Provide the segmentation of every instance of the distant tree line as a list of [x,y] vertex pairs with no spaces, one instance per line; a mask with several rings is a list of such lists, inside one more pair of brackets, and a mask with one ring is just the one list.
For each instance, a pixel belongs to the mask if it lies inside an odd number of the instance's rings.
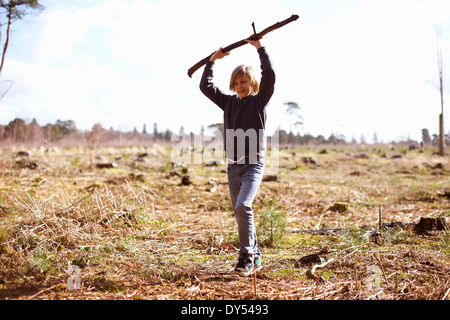
[[277,132],[278,133],[279,143],[282,145],[286,144],[299,145],[312,145],[331,144],[335,145],[340,144],[347,144],[344,136],[340,135],[335,135],[333,134],[326,138],[322,135],[314,136],[310,134],[300,135],[298,132],[294,135],[291,130],[288,134],[288,132],[282,129]]
[[[100,124],[96,124],[89,130],[79,130],[76,126],[74,120],[58,120],[53,124],[47,124],[41,127],[34,118],[29,124],[23,119],[17,118],[4,125],[0,125],[0,145],[7,145],[18,144],[37,145],[60,144],[69,145],[91,145],[94,138],[97,145],[112,145],[114,146],[136,144],[150,144],[156,142],[171,142],[174,134],[170,129],[159,131],[156,123],[153,124],[153,132],[149,133],[145,124],[140,132],[136,127],[131,131],[124,132],[120,130],[116,130],[112,128],[108,129],[103,128]],[[354,138],[349,143],[343,135],[336,134],[332,134],[327,138],[321,135],[315,136],[308,134],[301,135],[297,132],[296,134],[281,129],[274,133],[278,134],[279,144],[284,145],[341,145],[348,144],[367,143],[362,136],[359,142]],[[419,142],[409,140],[401,142],[408,143],[419,143],[425,146],[437,146],[439,141],[439,136],[436,134],[430,135],[428,129],[422,129],[422,140]],[[223,123],[217,123],[207,126],[214,133],[215,130],[223,131]],[[184,128],[181,126],[178,136],[186,135]],[[450,139],[448,135],[446,137],[446,144],[450,146]],[[205,132],[203,125],[199,134],[203,136]],[[378,143],[375,132],[373,139],[373,143]],[[191,132],[190,135],[198,135]]]
[[[422,139],[421,144],[425,146],[438,146],[439,144],[439,135],[437,134],[433,134],[431,137],[428,129],[422,129]],[[444,142],[445,140],[445,145],[450,145],[450,131],[445,137]]]
[[79,130],[76,126],[74,120],[58,120],[53,124],[49,123],[43,126],[39,125],[35,118],[29,123],[20,118],[16,118],[5,125],[0,125],[0,144],[5,145],[15,145],[19,144],[36,145],[60,144],[71,145],[91,145],[94,138],[96,144],[127,145],[137,143],[141,144],[146,143],[150,144],[156,141],[171,141],[172,133],[169,129],[159,133],[156,122],[154,125],[153,134],[147,133],[146,124],[140,133],[135,126],[134,130],[126,132],[112,128],[108,129],[103,128],[100,124],[96,124],[89,130]]
[[25,143],[23,142],[37,143],[57,141],[70,134],[78,132],[77,131],[75,124],[72,120],[64,121],[59,120],[54,124],[48,124],[44,126],[40,126],[34,118],[28,125],[23,119],[17,118],[5,125],[0,125],[0,139],[4,142],[12,142]]

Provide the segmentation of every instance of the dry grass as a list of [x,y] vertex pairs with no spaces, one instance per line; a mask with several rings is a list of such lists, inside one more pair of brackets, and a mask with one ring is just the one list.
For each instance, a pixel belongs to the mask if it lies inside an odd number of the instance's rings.
[[[282,149],[280,156],[280,168],[275,181],[264,181],[254,203],[257,219],[269,200],[273,200],[286,216],[287,228],[281,240],[270,246],[261,246],[264,266],[255,279],[236,276],[232,271],[237,260],[236,224],[231,213],[224,167],[188,166],[186,172],[183,168],[171,165],[169,148],[156,146],[145,148],[102,148],[97,150],[97,163],[117,161],[117,168],[89,170],[89,149],[69,148],[44,152],[35,149],[31,158],[16,156],[16,150],[3,150],[0,161],[0,299],[9,299],[306,299],[450,299],[450,240],[447,231],[434,231],[418,234],[412,227],[423,217],[449,217],[450,158],[433,156],[429,150],[409,151],[403,149],[348,147],[329,149],[323,154],[315,148]],[[312,273],[309,267],[297,263],[300,258],[309,254],[318,254],[326,262]],[[349,204],[343,213],[329,210],[337,201]],[[383,226],[380,237],[374,237],[378,224],[380,204]],[[192,185],[180,185],[182,176],[188,174]],[[318,164],[304,163],[302,157],[312,157]],[[149,154],[145,157],[137,157],[144,152]]]

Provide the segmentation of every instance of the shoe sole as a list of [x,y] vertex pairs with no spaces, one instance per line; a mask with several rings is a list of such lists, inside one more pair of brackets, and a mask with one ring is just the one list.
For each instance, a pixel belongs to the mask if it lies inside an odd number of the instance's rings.
[[246,277],[250,276],[253,272],[254,271],[250,272],[243,272],[235,271],[239,276]]
[[262,268],[262,266],[261,266],[257,267],[257,268],[250,271],[244,271],[236,270],[235,268],[234,272],[238,273],[240,276],[244,276],[246,277],[252,274],[257,271],[261,270]]

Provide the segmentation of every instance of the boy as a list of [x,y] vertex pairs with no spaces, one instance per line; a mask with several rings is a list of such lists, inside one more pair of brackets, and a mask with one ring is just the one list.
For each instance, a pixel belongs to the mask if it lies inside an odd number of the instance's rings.
[[247,66],[239,66],[233,71],[230,81],[230,89],[236,95],[227,95],[213,85],[213,69],[215,61],[229,55],[229,52],[223,53],[221,48],[211,56],[205,67],[200,84],[200,89],[207,97],[224,111],[224,146],[228,165],[227,170],[230,195],[233,210],[237,221],[240,247],[238,262],[235,271],[242,275],[246,276],[257,270],[261,269],[260,252],[258,248],[252,205],[262,179],[265,164],[264,160],[265,152],[265,137],[266,107],[274,91],[275,75],[265,49],[258,40],[245,40],[257,49],[261,64],[261,79],[260,83],[256,80],[253,69]]

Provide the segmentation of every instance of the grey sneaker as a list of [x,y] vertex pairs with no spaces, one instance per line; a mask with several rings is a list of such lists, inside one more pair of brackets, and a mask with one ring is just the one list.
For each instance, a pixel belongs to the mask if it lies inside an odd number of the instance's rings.
[[248,257],[244,257],[246,258],[239,258],[239,260],[235,268],[235,271],[241,275],[244,276],[248,276],[252,272],[254,267],[253,261],[254,260]]
[[236,272],[243,276],[247,276],[251,274],[251,273],[259,270],[262,268],[260,256],[254,258],[250,257],[240,258],[237,265],[235,269]]
[[261,260],[262,259],[258,256],[254,258],[254,264],[253,271],[257,271],[261,269],[262,267]]

